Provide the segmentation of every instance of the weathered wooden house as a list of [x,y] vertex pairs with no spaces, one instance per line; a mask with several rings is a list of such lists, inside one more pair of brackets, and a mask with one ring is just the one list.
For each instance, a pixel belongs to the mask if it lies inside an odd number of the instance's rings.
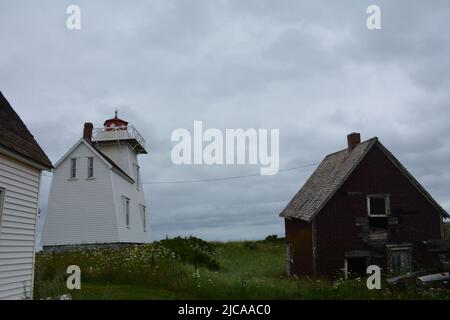
[[23,122],[5,98],[0,91],[0,299],[15,299],[30,298],[32,294],[34,273],[34,261],[36,230],[39,206],[39,195],[41,176],[41,170],[51,170],[52,164]]
[[134,243],[150,243],[150,238],[148,214],[140,172],[138,156],[147,153],[144,139],[134,127],[118,117],[116,112],[115,117],[105,121],[103,127],[94,129],[92,123],[85,123],[83,135],[66,153],[55,165],[49,197],[43,235],[43,249],[65,246]]
[[285,228],[287,244],[287,265],[288,273],[299,276],[336,277],[351,274],[365,274],[367,266],[374,264],[380,266],[384,272],[401,273],[424,267],[431,267],[441,263],[425,249],[424,241],[443,238],[443,220],[448,214],[380,141],[374,138],[361,143],[359,133],[352,133],[347,138],[349,147],[327,156],[280,214],[285,220]]

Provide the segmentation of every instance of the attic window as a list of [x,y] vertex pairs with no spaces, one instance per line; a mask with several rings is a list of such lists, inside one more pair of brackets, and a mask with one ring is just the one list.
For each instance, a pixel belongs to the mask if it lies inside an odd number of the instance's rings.
[[76,168],[77,160],[76,158],[72,158],[71,160],[70,158],[70,177],[71,179],[75,179],[76,177]]
[[88,160],[88,170],[87,177],[89,178],[93,178],[94,176],[94,159],[93,157],[89,157]]
[[389,215],[390,211],[390,199],[389,194],[379,194],[375,195],[368,195],[367,200],[368,216],[371,217],[386,217]]

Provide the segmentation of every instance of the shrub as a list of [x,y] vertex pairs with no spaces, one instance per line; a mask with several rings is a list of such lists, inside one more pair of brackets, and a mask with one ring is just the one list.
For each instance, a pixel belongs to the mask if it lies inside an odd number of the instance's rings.
[[158,244],[169,249],[175,253],[182,261],[191,264],[196,268],[201,267],[205,267],[211,270],[220,270],[220,265],[214,256],[214,250],[211,244],[199,238],[191,236],[187,238],[178,237],[171,239],[162,240],[156,244]]
[[269,235],[265,238],[263,242],[268,243],[277,244],[284,243],[285,239],[286,238],[278,238],[278,235],[276,234],[272,234],[274,235]]

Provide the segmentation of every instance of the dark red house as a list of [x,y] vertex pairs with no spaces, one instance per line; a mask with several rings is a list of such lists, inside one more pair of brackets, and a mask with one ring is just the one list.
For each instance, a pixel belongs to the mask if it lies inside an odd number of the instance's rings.
[[437,267],[439,260],[427,251],[424,241],[443,239],[443,217],[449,217],[447,213],[392,154],[381,143],[376,137],[361,143],[359,133],[353,133],[347,136],[348,148],[326,156],[322,162],[280,215],[285,219],[285,230],[288,249],[287,254],[288,274],[300,276],[327,277],[338,277],[350,274],[365,274],[367,265],[377,264],[386,273],[402,273],[421,268]]

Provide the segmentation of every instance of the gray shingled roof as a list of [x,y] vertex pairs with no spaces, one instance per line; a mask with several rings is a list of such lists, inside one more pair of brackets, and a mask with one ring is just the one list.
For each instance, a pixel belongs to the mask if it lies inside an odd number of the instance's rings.
[[308,221],[325,205],[328,200],[346,179],[353,170],[356,165],[360,162],[371,147],[377,141],[377,137],[358,144],[351,153],[347,149],[328,155],[324,159],[299,191],[281,213],[280,216],[285,217],[296,218]]
[[431,196],[395,157],[375,137],[356,146],[351,152],[347,149],[328,155],[325,158],[286,207],[280,214],[281,217],[290,218],[296,218],[310,222],[346,180],[372,147],[376,144],[416,187],[442,215],[448,217],[448,214]]
[[0,91],[0,145],[10,151],[20,155],[39,164],[48,169],[53,168],[52,164],[33,136]]

